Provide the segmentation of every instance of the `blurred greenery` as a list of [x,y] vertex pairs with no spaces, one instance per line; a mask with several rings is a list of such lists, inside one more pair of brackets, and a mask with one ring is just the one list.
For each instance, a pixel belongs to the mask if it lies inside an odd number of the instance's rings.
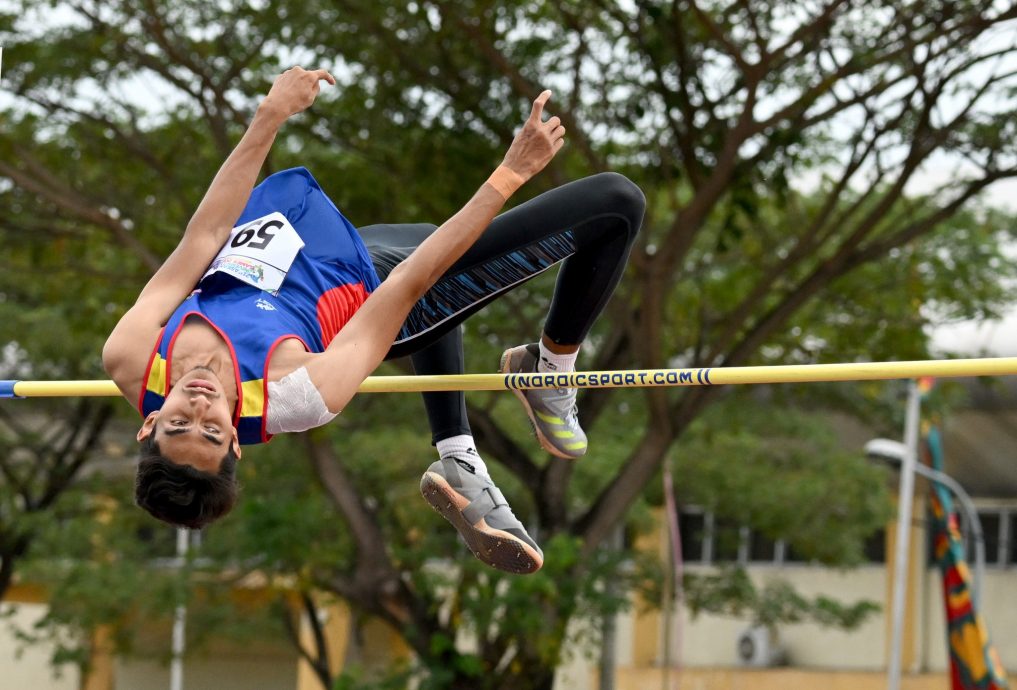
[[766,582],[760,589],[750,580],[744,569],[727,567],[710,574],[690,574],[685,585],[684,593],[688,598],[690,610],[694,616],[707,612],[749,618],[752,623],[775,629],[779,624],[813,621],[847,630],[856,629],[870,614],[880,610],[873,602],[863,601],[848,605],[826,596],[818,596],[810,600],[798,593],[785,581],[778,580]]
[[[106,335],[165,256],[274,75],[291,64],[329,67],[340,82],[282,132],[264,172],[305,164],[353,223],[440,221],[455,211],[498,161],[534,95],[547,85],[569,132],[567,149],[519,197],[607,168],[628,174],[647,194],[648,213],[626,277],[580,356],[581,369],[916,359],[929,356],[928,326],[996,315],[1012,301],[1016,267],[1003,250],[1013,238],[1013,217],[981,203],[986,187],[1015,173],[1014,78],[996,67],[1014,51],[990,40],[1017,11],[974,1],[833,3],[825,14],[796,2],[566,2],[315,0],[301,2],[0,1],[0,43],[5,46],[0,131],[0,377],[102,378],[100,352]],[[99,406],[29,400],[0,407],[0,567],[49,586],[53,605],[43,626],[25,635],[59,635],[58,661],[87,662],[94,627],[110,625],[119,652],[166,655],[143,634],[185,600],[190,607],[189,650],[220,636],[278,638],[314,597],[338,596],[396,629],[416,656],[410,664],[383,670],[364,665],[336,679],[319,663],[323,682],[344,688],[400,687],[410,675],[423,687],[549,688],[563,655],[595,647],[601,618],[625,607],[636,592],[656,602],[665,573],[655,555],[604,547],[622,525],[634,538],[654,530],[662,463],[673,463],[679,501],[793,545],[803,558],[839,567],[859,563],[863,542],[889,515],[885,478],[839,442],[829,423],[832,412],[861,418],[880,434],[899,428],[900,386],[868,383],[752,389],[601,390],[581,395],[582,418],[593,440],[590,456],[572,465],[541,454],[510,395],[469,395],[474,431],[497,481],[545,547],[546,565],[537,575],[516,579],[482,568],[417,496],[416,478],[433,455],[419,401],[409,396],[362,396],[320,434],[280,439],[245,454],[240,470],[245,496],[232,518],[207,530],[197,554],[181,571],[152,557],[171,555],[172,544],[131,507],[127,466],[136,420],[124,404],[107,423]],[[738,567],[687,581],[686,603],[694,610],[747,615],[769,626],[808,619],[841,626],[856,625],[872,606],[807,599],[777,583],[759,591]],[[469,371],[490,371],[503,347],[536,338],[554,280],[545,275],[493,304],[466,326]],[[946,166],[932,190],[915,183],[920,176]],[[477,638],[472,652],[455,645],[461,631]],[[255,578],[260,599],[238,597]],[[366,531],[351,530],[351,516],[365,519]],[[341,497],[330,477],[353,491]]]

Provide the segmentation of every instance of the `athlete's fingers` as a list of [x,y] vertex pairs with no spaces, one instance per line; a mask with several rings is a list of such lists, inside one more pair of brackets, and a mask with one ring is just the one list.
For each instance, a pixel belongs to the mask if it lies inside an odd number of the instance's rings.
[[334,77],[327,70],[323,69],[318,69],[311,72],[316,82],[319,80],[323,80],[327,82],[331,85],[335,85],[336,81]]
[[548,120],[544,123],[547,127],[549,131],[552,131],[561,124],[561,119],[557,116],[553,116]]
[[561,149],[565,142],[563,138],[555,141],[552,145],[553,152],[556,153]]
[[550,135],[553,140],[563,138],[566,131],[564,126],[559,125],[552,131]]
[[534,100],[529,120],[536,123],[540,123],[544,106],[550,98],[553,93],[549,90],[545,90]]

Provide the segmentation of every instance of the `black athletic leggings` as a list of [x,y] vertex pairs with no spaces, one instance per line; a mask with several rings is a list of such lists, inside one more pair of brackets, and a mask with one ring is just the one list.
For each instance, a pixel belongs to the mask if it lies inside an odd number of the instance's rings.
[[[621,174],[603,173],[553,189],[496,217],[476,242],[413,308],[386,359],[410,355],[416,374],[462,374],[464,367],[461,323],[472,314],[512,288],[563,260],[543,332],[555,343],[569,345],[581,343],[606,304],[622,274],[644,213],[645,199],[639,188]],[[437,227],[430,224],[379,224],[358,229],[382,281]],[[464,392],[424,392],[423,396],[434,441],[471,433],[466,414]]]

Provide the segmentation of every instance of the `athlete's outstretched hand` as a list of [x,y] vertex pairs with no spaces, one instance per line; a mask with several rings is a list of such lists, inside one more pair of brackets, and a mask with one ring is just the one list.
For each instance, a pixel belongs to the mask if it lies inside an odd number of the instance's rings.
[[518,174],[526,181],[545,167],[564,144],[565,129],[561,124],[560,117],[554,116],[543,122],[542,118],[544,106],[553,94],[550,90],[545,90],[534,100],[531,112],[522,129],[516,136],[505,156],[502,163]]
[[335,85],[335,78],[325,69],[309,70],[296,66],[286,71],[276,78],[268,94],[264,100],[262,105],[269,107],[283,118],[287,118],[308,108],[314,101],[320,91],[320,81],[324,80],[331,85]]

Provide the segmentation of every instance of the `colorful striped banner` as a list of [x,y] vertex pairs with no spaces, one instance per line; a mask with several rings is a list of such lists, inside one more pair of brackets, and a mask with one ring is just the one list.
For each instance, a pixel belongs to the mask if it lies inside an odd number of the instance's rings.
[[[1004,669],[995,647],[992,643],[982,615],[976,610],[971,594],[971,575],[966,560],[964,548],[950,494],[944,485],[933,481],[931,488],[931,502],[934,557],[942,573],[947,627],[947,644],[949,649],[951,690],[1005,690],[1009,687]],[[943,471],[944,461],[941,438],[937,428],[931,425],[925,439],[934,469]]]

